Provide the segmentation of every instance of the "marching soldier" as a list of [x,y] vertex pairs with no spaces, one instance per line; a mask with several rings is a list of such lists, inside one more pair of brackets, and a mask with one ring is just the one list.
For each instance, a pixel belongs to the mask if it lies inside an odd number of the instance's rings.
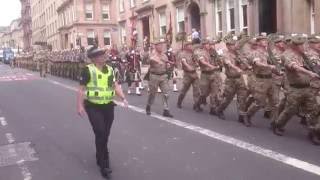
[[200,96],[200,91],[199,86],[200,88],[200,83],[198,75],[196,69],[197,71],[198,64],[195,58],[193,58],[192,43],[193,42],[187,42],[184,44],[184,48],[180,53],[179,52],[177,57],[178,61],[182,63],[182,68],[184,72],[183,77],[183,83],[182,88],[179,95],[177,105],[178,108],[182,108],[182,103],[185,96],[191,85],[192,85],[193,90],[193,94],[194,106],[195,106]]
[[176,70],[176,58],[173,52],[172,48],[169,48],[166,53],[167,56],[169,61],[172,63],[168,64],[167,68],[168,76],[168,77],[169,82],[172,78],[173,84],[173,92],[178,92],[177,84],[177,80],[178,72]]
[[157,91],[157,88],[160,87],[163,97],[163,103],[164,107],[163,116],[168,117],[172,117],[174,116],[170,114],[169,109],[168,101],[169,97],[169,89],[168,84],[167,71],[166,67],[169,62],[167,57],[164,52],[164,50],[166,43],[163,39],[158,40],[160,41],[154,43],[155,48],[154,52],[150,55],[150,69],[149,67],[150,72],[149,89],[149,93],[148,100],[146,108],[146,114],[149,115],[151,114],[151,106],[154,102]]
[[46,77],[46,73],[47,63],[48,58],[47,56],[48,54],[47,47],[43,45],[40,46],[40,52],[39,50],[36,56],[36,60],[39,64],[39,67],[40,77]]
[[[209,95],[213,96],[217,96],[221,87],[217,85],[219,85],[220,78],[219,75],[221,68],[216,62],[214,58],[211,58],[210,51],[210,41],[206,39],[201,42],[202,46],[203,47],[196,50],[195,50],[194,54],[196,59],[199,64],[201,70],[200,83],[200,89],[201,95],[198,99],[194,109],[198,112],[202,111],[201,104],[205,103],[206,99]],[[210,102],[211,107],[210,108],[210,114],[214,115],[215,114],[214,110],[217,106],[217,102]]]
[[233,99],[236,94],[237,96],[239,115],[243,118],[247,117],[246,116],[246,101],[248,90],[248,89],[245,83],[243,75],[243,70],[242,70],[237,58],[237,52],[236,44],[238,39],[235,35],[225,40],[226,45],[228,50],[223,54],[223,62],[225,69],[226,77],[222,100],[218,107],[216,108],[215,112],[217,116],[221,119],[225,119],[225,117],[223,111],[226,109]]
[[274,115],[276,111],[276,103],[274,97],[273,99],[272,83],[273,85],[272,73],[277,71],[276,67],[275,66],[268,63],[268,59],[269,57],[267,51],[267,47],[268,43],[266,35],[259,35],[259,36],[255,38],[255,40],[258,45],[258,55],[260,56],[256,56],[253,60],[252,64],[253,70],[254,76],[255,74],[255,80],[251,83],[253,83],[253,95],[254,101],[249,107],[247,111],[247,119],[246,126],[251,126],[251,119],[258,110],[267,106],[268,101],[271,105],[271,114]]
[[306,41],[306,37],[302,35],[297,35],[292,37],[290,47],[283,55],[282,57],[285,64],[286,75],[290,86],[288,91],[286,103],[284,109],[276,120],[272,122],[271,126],[274,134],[282,136],[284,132],[284,128],[287,123],[292,117],[293,115],[297,114],[300,106],[304,106],[304,110],[307,115],[306,117],[307,123],[308,121],[309,132],[308,136],[312,142],[316,144],[320,144],[319,134],[320,130],[319,124],[316,118],[317,104],[315,96],[316,96],[314,89],[310,85],[313,79],[319,78],[319,75],[305,68],[305,65],[310,63],[308,58],[305,58],[305,52],[304,45]]
[[[276,106],[276,111],[273,118],[275,120],[282,110],[283,110],[285,102],[285,98],[283,98],[283,103],[280,102],[282,101],[280,98],[281,87],[282,87],[287,90],[288,88],[285,87],[285,77],[282,73],[283,69],[283,63],[281,59],[282,54],[286,51],[285,36],[283,35],[275,35],[271,35],[268,50],[269,55],[269,59],[273,59],[273,61],[277,62],[281,69],[281,75],[278,75],[274,73],[272,75],[273,83],[272,87],[274,99],[274,101],[277,105]],[[266,109],[270,109],[270,104],[269,102]],[[267,110],[265,113],[265,117],[269,116],[266,114]],[[286,92],[283,93],[286,94]]]

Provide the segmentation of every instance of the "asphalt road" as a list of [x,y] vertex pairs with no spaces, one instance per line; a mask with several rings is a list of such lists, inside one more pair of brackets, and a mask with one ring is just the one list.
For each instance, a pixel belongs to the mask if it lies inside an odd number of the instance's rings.
[[[131,107],[126,109],[120,106],[116,107],[116,119],[114,123],[110,139],[110,154],[114,180],[197,180],[267,180],[271,179],[292,180],[320,180],[320,148],[310,144],[306,137],[307,130],[298,123],[298,119],[294,119],[289,123],[284,137],[278,137],[272,134],[269,128],[269,120],[264,119],[260,112],[256,115],[253,127],[247,128],[239,124],[236,120],[237,112],[233,103],[226,112],[227,120],[223,121],[205,113],[196,113],[192,111],[192,98],[190,94],[185,100],[182,110],[175,108],[177,93],[172,93],[170,101],[171,109],[174,119],[161,118],[162,111],[160,98],[156,99],[156,103],[152,108],[153,116],[146,116],[143,110],[146,102],[146,91],[143,96],[127,96]],[[42,79],[37,73],[19,69],[11,69],[7,66],[0,64],[0,180],[102,180],[95,161],[94,137],[87,118],[80,118],[76,112],[76,92],[77,82],[53,77]]]

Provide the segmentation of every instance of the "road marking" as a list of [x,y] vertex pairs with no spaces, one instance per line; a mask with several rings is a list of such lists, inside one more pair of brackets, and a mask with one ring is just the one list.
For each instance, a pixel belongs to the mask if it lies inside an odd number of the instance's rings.
[[2,126],[7,126],[7,123],[4,117],[0,117],[0,122]]
[[[20,169],[21,173],[23,177],[23,180],[32,180],[32,175],[28,167],[25,163],[25,160],[23,159],[16,162],[16,163]],[[19,157],[16,148],[15,150],[15,146],[11,146],[13,147],[9,147],[8,151],[9,153],[10,154],[6,157],[4,158],[8,159],[10,157]],[[5,135],[9,143],[9,144],[14,145],[15,141],[15,139],[12,133],[6,133]],[[8,125],[4,117],[0,117],[0,122],[2,126],[6,126]],[[1,157],[0,160],[2,159]],[[1,165],[1,160],[0,163]],[[1,152],[0,154],[1,156]]]
[[[206,136],[219,141],[235,146],[247,151],[255,153],[268,158],[288,165],[305,171],[316,175],[320,176],[320,166],[292,157],[286,155],[275,151],[240,140],[220,133],[191,124],[176,119],[164,117],[155,113],[152,113],[151,116],[162,121],[181,127]],[[55,81],[47,80],[52,83],[71,90],[75,91],[78,89]],[[145,110],[139,107],[135,106],[129,105],[129,109],[130,109],[136,112],[144,114]],[[123,104],[116,101],[117,104]]]
[[21,81],[34,80],[39,79],[38,77],[31,75],[33,74],[29,75],[25,74],[22,74],[18,75],[4,76],[0,77],[0,82],[16,81]]
[[12,134],[11,133],[7,133],[5,134],[7,139],[10,145],[11,144],[15,142],[15,140]]
[[26,165],[25,164],[25,160],[21,160],[17,162],[18,165],[20,169],[23,176],[23,179],[26,180],[32,180],[32,175],[30,171]]

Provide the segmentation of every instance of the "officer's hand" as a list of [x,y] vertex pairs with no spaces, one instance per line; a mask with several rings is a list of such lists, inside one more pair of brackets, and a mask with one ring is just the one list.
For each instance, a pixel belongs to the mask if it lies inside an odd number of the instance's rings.
[[127,100],[125,99],[124,98],[122,102],[124,107],[128,108],[129,104]]
[[81,117],[85,117],[86,112],[85,111],[83,107],[82,106],[78,106],[78,107],[77,111],[79,116]]

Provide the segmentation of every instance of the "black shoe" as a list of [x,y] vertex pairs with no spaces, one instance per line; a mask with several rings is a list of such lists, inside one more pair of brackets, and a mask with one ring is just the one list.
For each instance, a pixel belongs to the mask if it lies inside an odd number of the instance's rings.
[[277,123],[273,122],[271,124],[271,128],[274,134],[278,136],[283,136],[284,132],[284,129],[277,127],[279,126],[275,124]]
[[271,111],[265,111],[264,114],[264,118],[270,119],[271,117]]
[[319,137],[317,137],[315,133],[312,131],[311,130],[308,134],[308,137],[311,142],[312,142],[312,144],[319,146],[320,145],[320,141]]
[[216,115],[219,119],[224,120],[225,120],[225,116],[223,112],[217,112]]
[[151,108],[148,104],[146,107],[146,113],[147,115],[151,115]]
[[173,118],[173,115],[170,114],[169,110],[164,110],[163,115],[165,117]]
[[217,115],[217,114],[214,108],[210,108],[210,115],[214,115],[213,116]]
[[239,123],[244,123],[244,119],[243,115],[239,115],[238,120]]
[[251,118],[248,116],[243,116],[244,124],[246,127],[251,127],[252,125]]
[[109,168],[101,168],[100,170],[101,174],[104,178],[109,180],[110,179],[111,179],[112,170]]

